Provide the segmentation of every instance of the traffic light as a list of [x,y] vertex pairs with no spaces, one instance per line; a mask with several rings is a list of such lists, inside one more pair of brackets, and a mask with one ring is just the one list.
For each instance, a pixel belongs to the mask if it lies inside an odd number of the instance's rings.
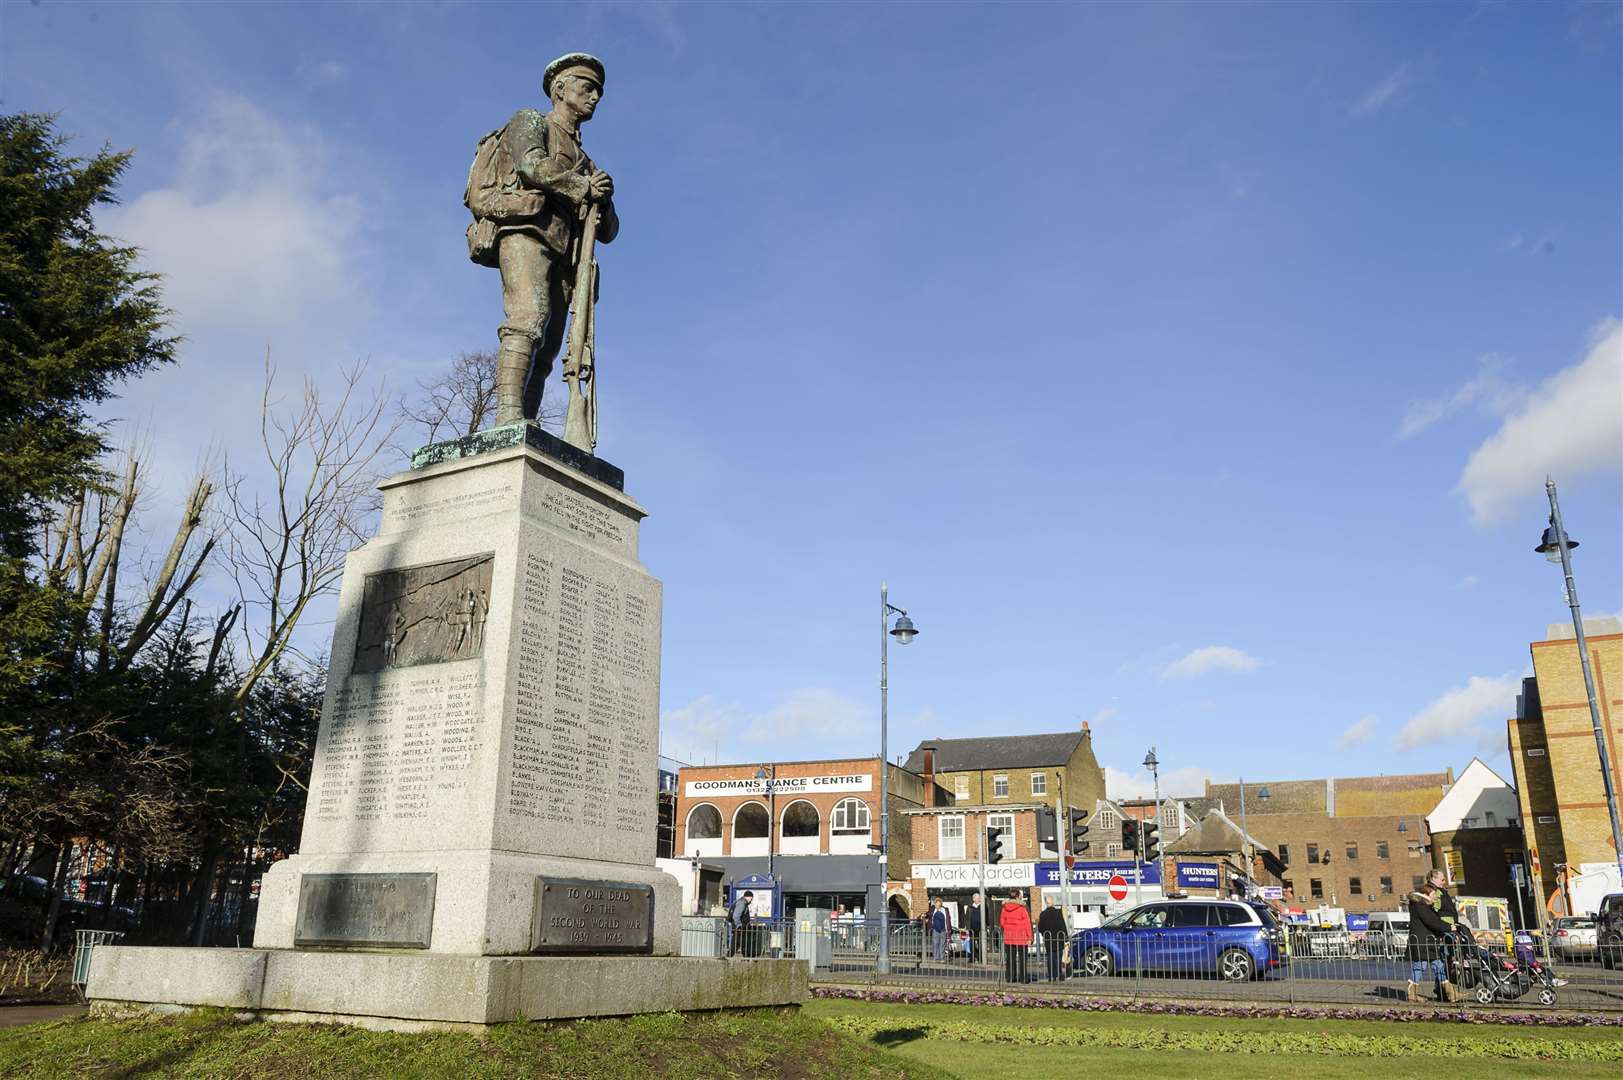
[[998,864],[1004,856],[1003,836],[1005,831],[1000,828],[987,828],[986,833],[986,849],[985,860],[987,864]]
[[1136,856],[1138,850],[1140,823],[1136,818],[1124,818],[1122,824],[1122,852]]
[[995,846],[999,860],[1012,859],[1015,855],[1015,835],[1013,829],[1004,829],[999,831]]
[[1071,808],[1068,812],[1069,823],[1068,838],[1068,850],[1073,853],[1084,851],[1088,845],[1087,835],[1090,830],[1088,823],[1088,813],[1083,809]]
[[1160,842],[1159,838],[1160,826],[1157,822],[1147,821],[1143,824],[1144,861],[1152,861],[1160,858]]
[[1038,808],[1036,817],[1037,837],[1040,844],[1051,847],[1057,843],[1057,821],[1055,811],[1050,808]]

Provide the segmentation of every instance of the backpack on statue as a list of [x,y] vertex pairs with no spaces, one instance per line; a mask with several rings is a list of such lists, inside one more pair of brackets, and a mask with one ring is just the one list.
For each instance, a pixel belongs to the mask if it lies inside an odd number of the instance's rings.
[[463,200],[475,219],[466,232],[470,260],[478,265],[497,267],[497,230],[500,225],[535,216],[542,209],[545,199],[544,192],[524,188],[519,180],[506,145],[505,127],[488,132],[480,138],[469,172]]

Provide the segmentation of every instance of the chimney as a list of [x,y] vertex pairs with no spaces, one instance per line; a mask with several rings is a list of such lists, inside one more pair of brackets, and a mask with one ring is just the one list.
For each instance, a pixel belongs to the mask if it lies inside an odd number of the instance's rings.
[[932,748],[924,748],[922,752],[922,778],[923,782],[922,805],[928,807],[935,805],[934,761]]
[[1081,722],[1080,729],[1084,736],[1091,739],[1090,725],[1088,721],[1084,719]]

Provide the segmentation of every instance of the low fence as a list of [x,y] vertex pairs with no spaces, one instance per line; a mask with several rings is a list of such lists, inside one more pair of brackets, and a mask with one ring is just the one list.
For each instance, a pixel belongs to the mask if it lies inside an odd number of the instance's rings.
[[807,961],[816,980],[915,987],[992,989],[1019,986],[1051,992],[1138,998],[1379,1006],[1458,1002],[1460,1007],[1495,1006],[1623,1011],[1623,957],[1611,968],[1592,953],[1555,954],[1544,948],[1520,955],[1504,946],[1462,941],[1439,947],[1418,966],[1408,959],[1403,941],[1337,932],[1270,931],[1255,927],[1173,927],[1112,933],[1085,931],[1012,946],[996,928],[975,936],[956,929],[940,935],[911,922],[891,926],[888,950],[881,956],[878,923],[856,921],[820,927],[815,924],[759,923],[741,933],[717,918],[707,930],[684,919],[684,955],[790,957]]

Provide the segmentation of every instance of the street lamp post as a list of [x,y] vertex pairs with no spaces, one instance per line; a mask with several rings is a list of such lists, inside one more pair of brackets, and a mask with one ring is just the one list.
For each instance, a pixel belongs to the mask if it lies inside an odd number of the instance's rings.
[[[888,641],[890,636],[895,636],[899,644],[906,645],[917,636],[917,631],[906,611],[888,603],[888,585],[881,582],[881,634],[880,679],[881,719],[880,796],[881,800],[880,873],[881,879],[879,891],[880,915],[879,927],[880,939],[876,965],[879,974],[889,974],[889,940],[887,883],[888,879],[889,802],[888,796]],[[891,613],[898,615],[893,628],[890,619]]]
[[[1158,767],[1158,760],[1155,753],[1155,749],[1152,745],[1143,762],[1143,766],[1152,773],[1153,793],[1155,812],[1155,823],[1159,827],[1161,823],[1161,804],[1159,794]],[[1158,875],[1161,879],[1161,887],[1164,897],[1168,891],[1164,870],[1164,862],[1161,858],[1161,854],[1164,849],[1164,840],[1157,853]],[[1142,868],[1137,872],[1142,876]]]
[[[1245,881],[1246,895],[1249,900],[1253,890],[1253,876],[1255,872],[1255,850],[1248,827],[1245,787],[1245,783],[1242,777],[1239,782],[1239,794],[1242,819],[1242,851],[1245,857]],[[1268,788],[1264,785],[1258,792],[1258,799],[1265,802],[1272,796]]]
[[770,765],[758,768],[755,775],[758,780],[764,780],[769,806],[768,851],[768,876],[773,879],[775,892],[777,889],[775,874],[774,849],[774,831],[776,827],[775,798],[775,762]]
[[1556,486],[1552,478],[1547,477],[1546,486],[1550,508],[1549,525],[1544,531],[1539,545],[1535,550],[1545,555],[1548,561],[1560,564],[1564,575],[1566,594],[1576,636],[1576,643],[1599,760],[1604,793],[1609,815],[1615,855],[1620,873],[1623,878],[1623,830],[1620,826],[1618,804],[1612,779],[1606,732],[1600,714],[1570,557],[1570,551],[1578,545],[1565,531],[1559,508]]

